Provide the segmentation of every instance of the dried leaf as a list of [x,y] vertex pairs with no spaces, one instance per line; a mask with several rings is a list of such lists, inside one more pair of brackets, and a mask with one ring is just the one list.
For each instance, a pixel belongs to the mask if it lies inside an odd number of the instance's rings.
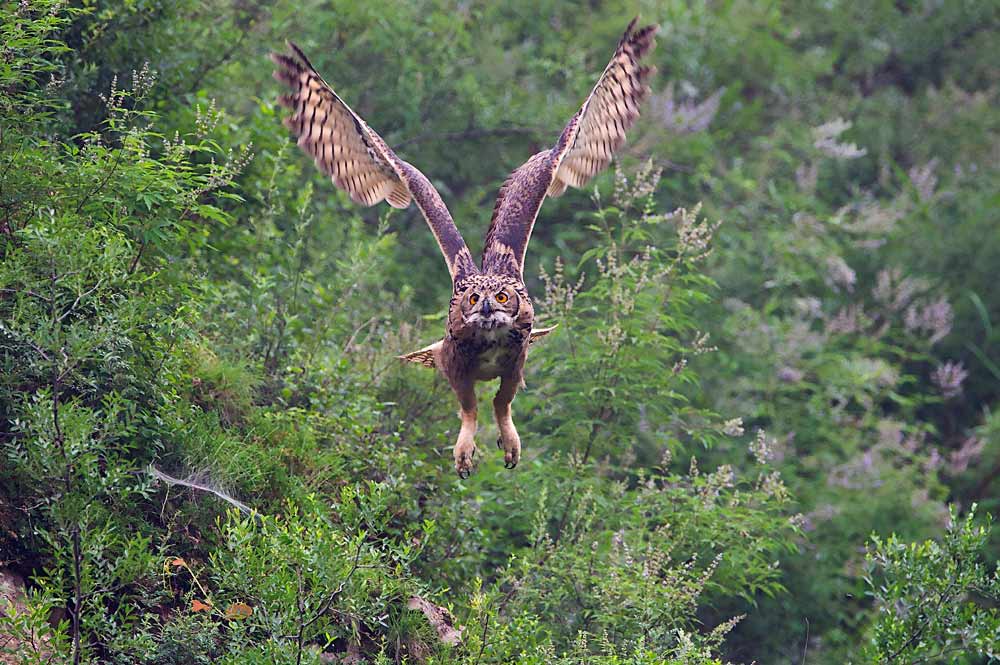
[[464,628],[455,628],[453,618],[447,609],[436,605],[418,596],[412,596],[407,603],[408,609],[421,611],[436,631],[440,640],[444,643],[455,646],[461,642],[461,635]]
[[202,602],[201,600],[197,599],[193,599],[191,605],[191,612],[207,611],[211,611],[212,608],[211,603]]
[[253,611],[252,607],[244,603],[233,603],[225,610],[225,617],[230,620],[242,620],[250,617]]

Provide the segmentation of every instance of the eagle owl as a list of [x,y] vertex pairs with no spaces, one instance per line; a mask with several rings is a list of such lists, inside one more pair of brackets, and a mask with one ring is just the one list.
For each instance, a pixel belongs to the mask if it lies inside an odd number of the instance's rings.
[[436,189],[420,171],[399,157],[326,83],[299,48],[289,42],[290,54],[272,54],[276,78],[292,89],[278,100],[292,112],[284,122],[297,136],[298,145],[315,160],[317,167],[356,202],[369,207],[385,199],[394,208],[405,208],[414,200],[434,235],[449,269],[453,286],[445,336],[434,344],[401,358],[437,368],[447,379],[460,403],[461,428],[454,450],[455,469],[463,479],[472,471],[477,423],[476,381],[501,379],[493,405],[506,467],[513,469],[520,459],[521,442],[511,416],[511,403],[523,382],[523,372],[529,345],[552,329],[533,329],[534,311],[522,277],[524,256],[536,217],[546,196],[560,196],[568,186],[581,187],[607,166],[639,114],[639,106],[650,90],[646,82],[654,69],[639,62],[652,48],[657,25],[637,29],[634,19],[623,35],[607,67],[577,113],[569,121],[553,147],[535,154],[509,176],[499,190],[487,235],[481,265],[477,265]]

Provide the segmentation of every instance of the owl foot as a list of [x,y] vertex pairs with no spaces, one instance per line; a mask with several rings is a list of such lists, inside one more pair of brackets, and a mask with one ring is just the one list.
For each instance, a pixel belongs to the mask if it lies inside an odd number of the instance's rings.
[[[515,445],[511,447],[511,450],[505,452],[505,468],[512,469],[516,467],[519,461],[520,455],[520,444],[519,440],[515,440]],[[496,442],[498,449],[504,450],[505,449],[502,435],[498,437]]]
[[456,444],[454,451],[455,468],[458,475],[461,479],[465,479],[469,478],[474,467],[473,461],[477,450],[473,441],[461,441]]
[[498,448],[504,449],[504,466],[508,469],[512,469],[516,467],[520,459],[521,449],[520,439],[515,430],[505,438],[502,432],[497,441]]

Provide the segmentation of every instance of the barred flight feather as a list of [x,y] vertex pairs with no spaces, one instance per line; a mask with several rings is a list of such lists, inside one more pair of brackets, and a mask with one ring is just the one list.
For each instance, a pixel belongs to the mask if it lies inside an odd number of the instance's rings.
[[283,122],[297,137],[297,144],[313,158],[318,168],[360,205],[371,206],[384,200],[397,209],[407,208],[414,199],[432,231],[444,256],[454,282],[478,270],[451,216],[436,190],[419,170],[397,157],[380,136],[365,123],[336,93],[323,79],[298,47],[288,42],[292,55],[272,53],[271,58],[276,65],[275,78],[289,86],[293,92],[279,96],[278,102],[293,112]]
[[511,272],[521,279],[525,253],[535,220],[545,197],[562,195],[569,186],[581,188],[609,164],[617,150],[624,144],[627,132],[639,116],[639,107],[649,92],[648,81],[655,69],[639,62],[654,46],[654,39],[658,25],[635,29],[637,19],[633,19],[619,43],[611,60],[579,111],[570,119],[554,148],[536,154],[509,176],[499,191],[487,236],[482,265],[484,272]]

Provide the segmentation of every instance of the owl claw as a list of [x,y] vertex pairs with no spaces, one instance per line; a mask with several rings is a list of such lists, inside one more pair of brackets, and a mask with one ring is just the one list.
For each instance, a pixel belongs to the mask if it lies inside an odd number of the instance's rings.
[[472,461],[471,458],[461,459],[456,462],[456,471],[459,478],[464,480],[469,478],[473,469]]
[[473,442],[462,445],[457,445],[454,454],[456,472],[461,479],[465,479],[469,478],[474,467],[473,461],[476,454],[476,448]]
[[[521,445],[519,437],[511,424],[507,432],[501,431],[501,435],[497,442],[499,448],[504,449],[504,465],[506,469],[512,469],[517,466],[520,458],[521,450]],[[508,435],[505,438],[504,434]]]
[[516,439],[511,447],[505,447],[505,458],[504,467],[507,469],[512,469],[516,467],[520,458],[520,441]]

